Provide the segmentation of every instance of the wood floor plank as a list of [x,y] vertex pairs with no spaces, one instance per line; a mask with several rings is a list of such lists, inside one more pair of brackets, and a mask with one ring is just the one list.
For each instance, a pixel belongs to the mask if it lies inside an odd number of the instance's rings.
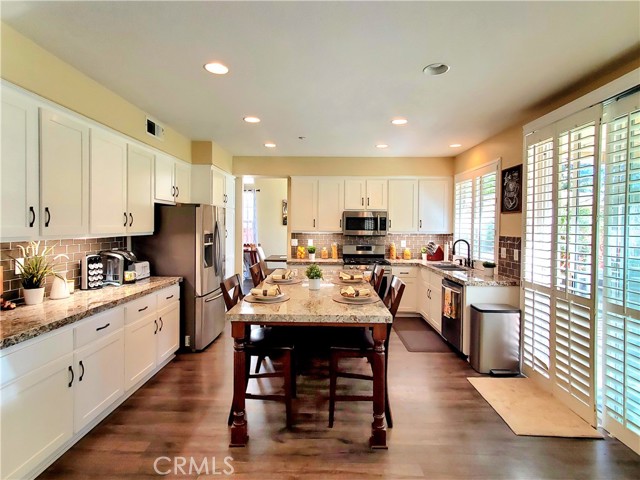
[[[247,401],[250,440],[246,448],[229,448],[229,431],[227,419],[232,393],[232,340],[228,329],[202,354],[181,354],[42,474],[42,479],[127,478],[158,478],[153,463],[160,457],[170,457],[160,465],[165,469],[172,466],[174,457],[193,458],[197,465],[215,458],[220,473],[224,457],[233,457],[234,479],[377,479],[573,479],[640,479],[640,457],[615,439],[596,440],[517,437],[465,378],[477,375],[464,360],[447,353],[408,353],[394,332],[391,338],[389,364],[389,382],[394,428],[388,430],[389,451],[371,451],[367,445],[371,420],[371,405],[367,403],[337,403],[334,429],[328,429],[328,370],[326,362],[317,361],[305,366],[304,375],[298,377],[298,398],[294,404],[294,428],[290,431],[284,428],[285,417],[283,405],[275,402]],[[371,388],[371,383],[340,379],[339,388],[344,392],[363,392]],[[266,379],[249,384],[254,389],[281,389],[281,379]],[[191,478],[227,478],[222,474],[192,471]],[[356,360],[349,366],[366,372],[370,368],[365,361]],[[173,471],[164,478],[185,478]]]

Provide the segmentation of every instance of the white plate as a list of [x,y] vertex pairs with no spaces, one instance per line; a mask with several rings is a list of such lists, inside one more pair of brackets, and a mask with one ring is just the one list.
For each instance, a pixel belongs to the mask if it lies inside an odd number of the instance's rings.
[[284,293],[277,296],[264,297],[260,296],[247,295],[244,299],[250,303],[277,303],[287,301],[290,297]]
[[345,297],[339,294],[333,295],[333,300],[340,303],[351,304],[362,304],[375,303],[379,300],[377,296],[361,297]]

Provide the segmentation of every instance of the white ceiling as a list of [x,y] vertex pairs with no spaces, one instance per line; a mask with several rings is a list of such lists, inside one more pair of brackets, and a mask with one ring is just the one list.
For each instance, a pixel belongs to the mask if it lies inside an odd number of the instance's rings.
[[[1,19],[67,62],[191,139],[215,141],[234,155],[325,156],[453,156],[516,122],[525,109],[570,85],[640,45],[640,2],[203,2],[2,2]],[[422,73],[423,67],[436,61],[452,65],[446,75],[431,78]],[[203,71],[202,64],[216,60],[231,68],[226,76],[215,76]],[[250,126],[241,119],[249,114],[261,117],[262,123]],[[394,116],[407,117],[409,125],[401,127],[390,125]],[[391,145],[386,151],[375,148],[377,142]],[[276,142],[277,149],[265,149],[264,142]],[[447,145],[462,142],[463,148],[455,151]]]

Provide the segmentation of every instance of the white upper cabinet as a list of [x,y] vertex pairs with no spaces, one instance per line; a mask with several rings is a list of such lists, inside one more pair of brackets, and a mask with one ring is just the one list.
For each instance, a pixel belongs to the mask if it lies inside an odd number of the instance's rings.
[[448,178],[435,178],[433,179],[425,179],[419,180],[419,186],[418,231],[421,233],[452,233],[451,223],[452,215],[452,180]]
[[387,210],[388,206],[387,195],[387,179],[345,179],[345,191],[344,195],[345,201],[344,209],[349,210]]
[[120,234],[125,232],[129,222],[129,218],[127,210],[127,145],[124,139],[100,129],[91,128],[90,163],[90,234]]
[[41,192],[40,200],[41,220],[41,236],[85,235],[88,233],[89,175],[89,128],[79,121],[45,109],[40,110],[40,152]]
[[392,179],[388,181],[389,197],[389,206],[388,210],[389,216],[389,231],[395,233],[403,232],[410,233],[418,231],[418,181],[405,179]]
[[200,203],[230,208],[235,208],[235,177],[227,174],[211,165],[191,165],[191,203]]
[[39,218],[39,192],[38,177],[39,169],[38,146],[38,107],[32,100],[3,88],[1,101],[2,105],[1,116],[1,159],[0,176],[1,180],[0,201],[0,236],[4,239],[12,238],[25,239],[38,236]]
[[235,183],[236,177],[229,175],[225,175],[226,180],[225,187],[225,205],[227,208],[231,208],[235,209]]
[[174,172],[174,160],[169,156],[162,154],[157,154],[155,160],[154,174],[155,178],[155,189],[154,196],[155,200],[161,203],[173,203],[175,195]]
[[175,181],[175,191],[174,189],[175,196],[174,201],[181,203],[189,203],[191,194],[191,165],[185,162],[175,160],[175,171],[174,175]]
[[148,150],[132,145],[128,145],[127,164],[127,209],[129,220],[127,227],[127,234],[149,233],[153,232],[154,226],[153,187],[153,170],[154,154]]
[[344,208],[344,183],[342,178],[336,177],[334,178],[328,177],[318,179],[317,222],[317,230],[324,232],[342,232],[342,215]]
[[293,231],[313,231],[317,230],[317,190],[318,180],[314,177],[292,177],[291,182],[291,196],[289,210],[291,229]]
[[213,205],[224,207],[226,198],[226,179],[224,174],[220,171],[212,167],[211,166],[212,178],[212,201]]

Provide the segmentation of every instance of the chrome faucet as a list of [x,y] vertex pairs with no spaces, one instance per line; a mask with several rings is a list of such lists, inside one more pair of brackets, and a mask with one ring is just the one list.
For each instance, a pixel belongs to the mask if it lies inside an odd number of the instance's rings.
[[453,243],[452,251],[452,255],[456,255],[456,244],[460,242],[464,242],[467,246],[467,258],[464,263],[466,267],[473,267],[472,263],[470,251],[470,246],[469,242],[463,239],[459,239]]

